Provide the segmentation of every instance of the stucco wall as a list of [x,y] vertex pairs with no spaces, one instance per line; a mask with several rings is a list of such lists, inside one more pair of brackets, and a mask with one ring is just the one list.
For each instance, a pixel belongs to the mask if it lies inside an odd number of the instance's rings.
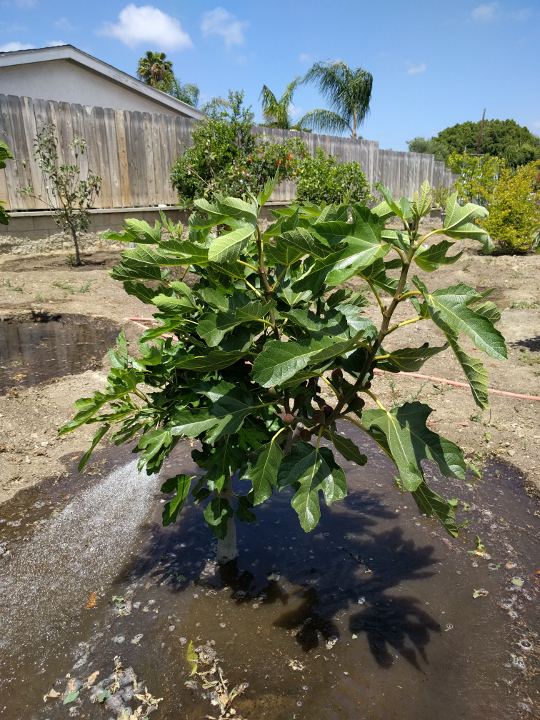
[[68,60],[52,60],[43,62],[0,67],[0,93],[7,95],[25,96],[38,99],[43,99],[99,107],[125,110],[178,115],[170,105],[163,105],[119,84],[113,80],[105,78]]

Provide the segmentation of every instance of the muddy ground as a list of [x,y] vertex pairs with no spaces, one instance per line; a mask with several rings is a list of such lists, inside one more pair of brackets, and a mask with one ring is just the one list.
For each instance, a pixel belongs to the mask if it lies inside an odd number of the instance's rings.
[[[85,372],[48,381],[35,387],[14,387],[0,398],[0,503],[47,477],[64,476],[76,465],[76,461],[87,448],[91,433],[86,427],[61,438],[57,437],[57,429],[73,415],[72,405],[76,399],[102,387],[108,366],[106,357],[93,359]],[[479,469],[489,457],[504,461],[519,471],[529,494],[540,496],[540,429],[538,421],[539,402],[491,394],[491,409],[482,414],[475,405],[468,390],[433,382],[399,376],[377,376],[373,387],[387,407],[417,397],[432,407],[431,428],[458,443]],[[0,258],[0,317],[11,318],[48,314],[83,315],[110,321],[125,329],[129,343],[134,347],[142,328],[126,318],[133,316],[149,317],[152,310],[137,299],[124,293],[122,285],[109,277],[108,271],[119,259],[119,253],[100,251],[87,256],[85,267],[71,268],[63,255],[12,257]],[[481,256],[476,243],[468,242],[464,244],[464,256],[455,264],[442,269],[434,275],[418,272],[431,290],[463,282],[481,291],[495,285],[496,291],[492,297],[503,312],[498,327],[508,342],[509,357],[507,362],[497,362],[479,352],[489,372],[489,387],[497,389],[540,397],[540,257]],[[427,323],[418,323],[393,334],[392,340],[398,347],[417,346],[428,339],[431,344],[443,344],[437,329]],[[450,351],[445,351],[427,362],[420,372],[426,375],[464,382],[464,376]],[[378,322],[379,307],[373,302],[365,311]],[[470,351],[473,345],[466,340],[462,343]]]

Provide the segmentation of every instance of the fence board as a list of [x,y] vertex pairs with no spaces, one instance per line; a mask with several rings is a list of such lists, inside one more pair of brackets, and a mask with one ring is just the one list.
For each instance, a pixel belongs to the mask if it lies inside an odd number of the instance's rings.
[[[0,172],[0,191],[12,210],[40,209],[45,205],[40,201],[21,195],[20,189],[32,184],[37,192],[45,193],[43,176],[33,157],[33,139],[45,123],[52,122],[57,127],[59,160],[71,164],[76,159],[68,147],[74,136],[85,137],[89,150],[81,157],[81,178],[85,179],[89,168],[102,177],[102,189],[94,204],[96,208],[147,206],[177,203],[177,194],[170,184],[171,168],[177,158],[192,146],[192,133],[196,121],[176,116],[125,111],[10,96],[0,95],[0,135],[7,143],[17,159]],[[456,177],[430,155],[381,150],[378,142],[254,126],[252,132],[277,141],[295,137],[304,142],[313,157],[319,146],[327,154],[337,155],[340,162],[359,162],[370,186],[381,180],[395,195],[412,197],[426,179],[434,186],[452,185]],[[296,194],[296,181],[286,181],[275,189],[270,200],[280,202],[292,200]]]

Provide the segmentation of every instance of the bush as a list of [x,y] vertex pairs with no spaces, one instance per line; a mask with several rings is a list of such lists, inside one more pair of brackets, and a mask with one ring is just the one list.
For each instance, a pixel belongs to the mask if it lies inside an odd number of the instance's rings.
[[494,188],[488,203],[489,217],[479,222],[495,240],[500,248],[511,253],[521,253],[529,251],[537,239],[535,236],[540,232],[540,192],[537,188],[536,181],[539,170],[540,163],[536,161],[523,166],[515,173],[509,169],[503,169],[498,183]]
[[196,125],[192,135],[193,147],[187,149],[181,157],[176,160],[171,173],[171,182],[178,192],[180,204],[192,209],[194,198],[212,199],[219,194],[235,197],[240,197],[249,193],[257,194],[269,179],[277,175],[278,182],[293,178],[301,160],[307,153],[306,145],[298,139],[289,139],[282,144],[251,133],[254,117],[250,109],[243,108],[243,92],[230,91],[228,101],[215,101],[205,108],[209,117]]
[[454,185],[460,200],[466,202],[474,202],[485,206],[488,202],[498,181],[499,173],[505,166],[505,161],[497,157],[481,156],[470,155],[466,153],[453,153],[449,157],[448,164],[453,173],[461,175]]
[[318,147],[314,158],[306,157],[298,170],[297,200],[301,202],[309,202],[319,205],[367,201],[370,197],[369,191],[370,186],[358,162],[342,163],[337,162],[338,155],[326,157],[322,148]]

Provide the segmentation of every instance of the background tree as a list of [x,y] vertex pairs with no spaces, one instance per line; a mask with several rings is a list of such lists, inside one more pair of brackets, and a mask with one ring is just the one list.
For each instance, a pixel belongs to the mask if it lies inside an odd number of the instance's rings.
[[306,156],[298,169],[297,192],[297,201],[302,202],[309,202],[319,205],[365,202],[370,198],[370,185],[361,169],[361,165],[356,162],[343,163],[338,161],[338,155],[326,157],[322,147],[317,147],[315,157]]
[[139,60],[137,74],[140,80],[172,96],[181,101],[194,107],[197,107],[199,99],[199,89],[197,85],[192,83],[182,84],[179,78],[174,75],[172,61],[168,60],[165,52],[158,53],[151,51],[147,51],[145,55]]
[[330,106],[331,110],[323,109],[313,110],[305,114],[302,119],[303,125],[322,132],[339,133],[350,131],[352,139],[357,139],[357,130],[368,114],[371,97],[373,80],[372,75],[361,68],[354,70],[348,67],[347,63],[340,61],[335,62],[315,63],[305,76],[302,82],[315,84]]
[[52,124],[46,124],[38,133],[34,141],[35,152],[34,156],[44,176],[47,196],[35,195],[33,186],[23,189],[22,193],[38,198],[47,204],[52,211],[52,217],[59,227],[72,235],[75,251],[75,265],[81,265],[79,245],[79,234],[87,231],[90,224],[90,209],[101,186],[101,177],[88,169],[86,180],[80,178],[79,156],[85,153],[87,145],[85,139],[75,136],[64,152],[73,152],[75,162],[70,165],[59,165],[57,146],[56,127]]
[[172,61],[166,59],[166,53],[163,52],[159,53],[151,51],[147,51],[145,55],[139,60],[137,74],[140,80],[153,87],[157,87],[158,83],[169,81],[174,77],[172,67]]
[[294,93],[301,81],[301,77],[299,75],[288,85],[284,93],[279,100],[265,84],[263,87],[260,96],[263,112],[263,119],[266,126],[281,129],[302,131],[303,117],[297,123],[293,123],[291,112],[292,101]]
[[[506,166],[515,168],[540,158],[540,138],[532,133],[525,127],[520,126],[513,120],[485,120],[479,154],[500,158],[505,161]],[[439,159],[446,161],[452,153],[461,154],[465,153],[472,154],[476,152],[481,128],[481,122],[472,122],[468,121],[447,128],[439,132],[437,136],[429,139],[418,137],[408,143],[410,152],[432,153]]]

